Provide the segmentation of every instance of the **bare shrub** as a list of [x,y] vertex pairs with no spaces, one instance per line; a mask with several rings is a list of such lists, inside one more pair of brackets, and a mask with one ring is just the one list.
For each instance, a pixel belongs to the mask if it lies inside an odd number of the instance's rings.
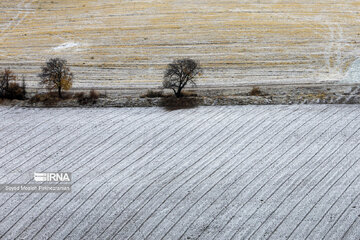
[[198,106],[200,100],[197,98],[190,97],[184,98],[178,98],[174,96],[169,96],[171,97],[165,97],[161,98],[160,102],[160,106],[163,107],[167,110],[172,110],[183,109],[194,108]]
[[8,89],[7,89],[5,94],[5,98],[10,99],[14,99],[23,100],[25,99],[25,95],[24,88],[22,87],[17,83],[10,83]]
[[43,93],[37,94],[30,98],[29,102],[32,103],[39,103],[39,102],[44,104],[48,106],[54,105],[62,99],[60,98],[59,98],[57,93],[51,92],[47,93]]
[[146,94],[141,95],[140,98],[156,98],[163,97],[165,96],[163,92],[161,91],[148,90]]
[[182,91],[181,93],[181,97],[197,97],[198,95],[198,94],[194,92]]
[[15,81],[16,81],[16,77],[14,73],[9,69],[5,69],[4,71],[0,73],[0,97],[5,98],[7,92],[9,88],[10,82]]
[[78,92],[80,93],[76,93],[75,96],[75,97],[80,105],[84,105],[88,103],[89,102],[89,98],[86,96],[84,92]]
[[91,90],[89,94],[90,99],[94,101],[95,104],[100,95],[97,91],[93,90]]
[[91,90],[87,96],[84,92],[75,93],[75,97],[80,105],[95,104],[100,95],[97,91],[93,90]]
[[259,87],[253,87],[251,91],[250,90],[249,95],[254,96],[259,96],[263,95],[263,94]]
[[4,71],[0,73],[0,96],[1,98],[12,99],[17,99],[21,100],[25,99],[26,92],[25,81],[23,77],[23,85],[21,86],[17,83],[16,82],[17,77],[16,76],[10,69],[5,69]]

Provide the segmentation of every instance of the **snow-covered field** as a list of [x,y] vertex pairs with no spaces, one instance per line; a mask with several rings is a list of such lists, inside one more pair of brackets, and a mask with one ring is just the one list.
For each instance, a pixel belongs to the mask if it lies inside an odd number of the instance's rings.
[[296,105],[290,106],[252,106],[206,107],[168,112],[158,108],[56,109],[38,109],[0,108],[0,183],[33,183],[32,172],[72,172],[72,193],[0,193],[0,239],[205,239],[360,239],[360,146],[360,108],[355,105]]

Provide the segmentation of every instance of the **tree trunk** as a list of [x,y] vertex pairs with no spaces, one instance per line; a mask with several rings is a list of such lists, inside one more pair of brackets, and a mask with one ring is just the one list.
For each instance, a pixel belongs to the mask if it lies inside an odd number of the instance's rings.
[[181,96],[181,92],[182,88],[180,87],[179,87],[175,95],[176,95],[177,98],[180,98]]
[[58,94],[59,98],[62,98],[61,87],[58,87]]
[[9,79],[6,80],[5,88],[5,92],[9,90]]

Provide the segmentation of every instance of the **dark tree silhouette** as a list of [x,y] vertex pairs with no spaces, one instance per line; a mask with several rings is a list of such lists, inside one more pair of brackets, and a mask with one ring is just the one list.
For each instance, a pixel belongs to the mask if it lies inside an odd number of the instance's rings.
[[15,81],[16,81],[16,77],[13,72],[9,69],[5,69],[4,71],[0,73],[0,97],[6,97],[8,90],[9,90],[10,82]]
[[25,80],[23,77],[23,86],[21,86],[16,82],[17,78],[17,77],[10,69],[6,69],[2,72],[0,72],[0,98],[4,99],[15,99],[24,100],[26,95],[26,91]]
[[195,61],[191,59],[179,59],[168,65],[164,75],[163,86],[165,88],[173,90],[176,97],[179,98],[182,96],[181,93],[182,89],[189,83],[196,85],[195,80],[196,76],[201,74],[202,70],[199,64]]
[[51,59],[42,67],[42,71],[39,75],[39,76],[42,80],[40,84],[45,85],[49,90],[56,89],[57,89],[59,98],[62,98],[62,90],[68,90],[70,89],[72,85],[73,75],[70,71],[69,67],[67,65],[67,61],[63,59],[57,58],[53,58],[55,59]]

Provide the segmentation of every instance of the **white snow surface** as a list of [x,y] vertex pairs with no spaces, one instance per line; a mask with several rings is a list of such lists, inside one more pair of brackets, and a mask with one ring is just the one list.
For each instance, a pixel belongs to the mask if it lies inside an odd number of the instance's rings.
[[0,193],[0,239],[277,239],[360,239],[360,107],[355,105],[294,105],[290,106],[245,106],[201,107],[194,109],[168,111],[158,108],[110,108],[42,109],[0,108],[0,184],[20,183],[35,183],[32,178],[33,172],[72,172],[72,193]]
[[352,63],[350,67],[345,76],[344,80],[341,82],[350,83],[359,83],[360,81],[360,58],[358,59]]
[[67,42],[65,43],[60,45],[54,48],[55,51],[58,51],[67,49],[76,47],[80,45],[79,43],[71,42]]

